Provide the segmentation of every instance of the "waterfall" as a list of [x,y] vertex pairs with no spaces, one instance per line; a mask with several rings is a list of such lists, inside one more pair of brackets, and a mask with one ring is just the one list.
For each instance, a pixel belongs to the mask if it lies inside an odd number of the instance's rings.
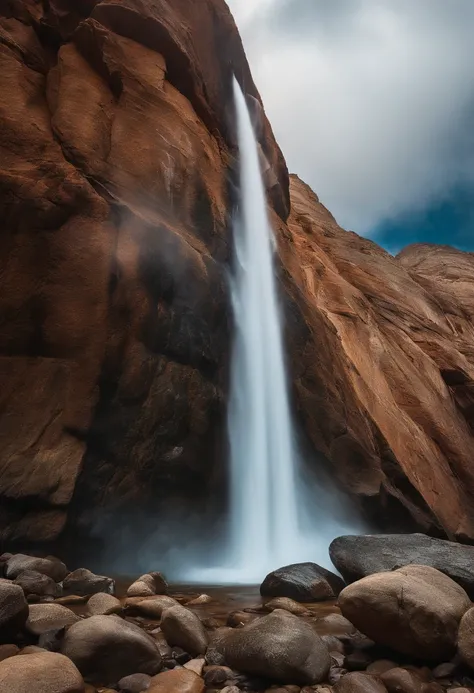
[[267,213],[266,199],[258,155],[258,147],[246,101],[238,83],[234,79],[234,90],[240,158],[240,214],[234,233],[236,267],[232,290],[236,330],[232,364],[230,401],[228,419],[231,464],[230,549],[233,562],[243,570],[244,566],[261,576],[267,568],[280,566],[298,533],[295,469],[295,454],[286,379],[281,322],[275,275],[273,252],[275,244]]

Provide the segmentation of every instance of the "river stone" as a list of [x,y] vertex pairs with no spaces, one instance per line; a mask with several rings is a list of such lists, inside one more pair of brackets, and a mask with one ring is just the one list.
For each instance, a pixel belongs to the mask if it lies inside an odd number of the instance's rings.
[[90,680],[110,683],[114,683],[129,675],[137,673],[156,674],[161,668],[161,657],[153,638],[137,626],[114,615],[104,616],[99,615],[88,618],[72,625],[66,633],[62,646],[61,651],[73,661],[84,676]]
[[474,547],[429,537],[420,533],[404,535],[387,535],[343,536],[334,540],[328,548],[332,562],[348,583],[355,581],[372,574],[394,570],[410,564],[427,565],[447,575],[463,587],[470,597],[474,600]]
[[458,584],[442,573],[430,567],[411,565],[389,573],[381,573],[369,576],[346,587],[339,596],[339,605],[342,612],[359,630],[377,643],[391,648],[402,653],[432,660],[446,660],[453,654],[460,620],[470,606],[470,600],[466,593]]
[[[381,680],[385,686],[389,693],[425,693],[426,683],[417,673],[400,667],[396,667],[380,675]],[[442,688],[440,692],[442,693]]]
[[21,587],[6,579],[0,579],[0,644],[9,643],[23,627],[28,617],[29,608],[23,591]]
[[127,589],[127,597],[136,597],[143,596],[143,597],[166,594],[168,586],[162,574],[158,572],[151,572],[140,577]]
[[118,682],[118,688],[121,693],[141,693],[148,690],[152,679],[149,675],[145,674],[135,674],[125,677]]
[[101,592],[102,593],[97,593],[91,596],[87,603],[87,613],[90,615],[109,615],[121,612],[122,608],[121,602],[117,598],[112,595]]
[[283,610],[275,610],[274,612],[255,621],[241,628],[232,630],[217,646],[222,651],[226,665],[244,673],[263,677],[282,683],[305,685],[318,683],[324,680],[330,668],[330,659],[327,647],[311,626],[297,617]]
[[15,656],[0,662],[0,692],[5,693],[84,693],[84,681],[76,666],[66,657],[58,653],[44,652],[37,652],[24,656]]
[[466,611],[461,620],[458,633],[458,651],[463,661],[472,669],[474,669],[474,607]]
[[195,613],[183,606],[177,605],[165,609],[162,614],[161,628],[169,645],[180,647],[193,656],[205,653],[209,642],[209,637],[200,619]]
[[287,597],[278,597],[271,600],[264,605],[264,610],[272,612],[276,609],[282,609],[291,613],[298,616],[307,615],[309,613],[306,607],[292,599]]
[[67,575],[63,582],[63,588],[65,593],[72,595],[91,595],[102,592],[110,594],[114,594],[115,590],[115,581],[109,577],[97,575],[86,569],[77,569]]
[[265,597],[288,597],[299,602],[310,602],[334,599],[344,587],[344,583],[340,577],[314,563],[304,563],[288,565],[268,574],[261,585],[260,590],[261,595]]
[[19,650],[18,646],[13,644],[2,644],[0,647],[0,662],[10,657],[14,656],[18,654]]
[[61,586],[48,576],[33,570],[26,570],[19,574],[17,578],[13,581],[22,588],[26,596],[32,595],[58,597],[61,593]]
[[26,624],[26,629],[31,633],[38,636],[42,635],[51,631],[56,631],[72,625],[80,620],[78,616],[71,610],[66,607],[53,603],[46,603],[44,604],[32,604],[29,608],[29,615]]
[[383,683],[379,680],[370,675],[360,672],[352,672],[342,676],[335,685],[333,689],[334,693],[387,693],[387,690]]
[[203,693],[205,688],[203,679],[193,672],[183,668],[161,673],[153,677],[150,683],[150,687],[147,693]]
[[164,610],[171,607],[180,606],[178,602],[170,596],[162,595],[140,601],[131,605],[127,599],[126,604],[132,613],[134,612],[146,617],[153,619],[161,619]]
[[33,571],[47,576],[56,582],[61,582],[66,576],[68,571],[64,563],[53,557],[45,558],[41,558],[30,556],[23,554],[14,554],[7,560],[5,572],[7,578],[12,580],[16,579],[19,575],[25,571]]

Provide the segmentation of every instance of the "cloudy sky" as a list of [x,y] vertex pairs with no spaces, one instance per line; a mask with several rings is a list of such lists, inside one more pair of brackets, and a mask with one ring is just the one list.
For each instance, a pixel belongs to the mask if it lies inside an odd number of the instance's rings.
[[342,226],[373,238],[394,253],[409,242],[445,242],[474,252],[474,0],[227,0],[239,25],[255,80],[291,171],[308,181]]

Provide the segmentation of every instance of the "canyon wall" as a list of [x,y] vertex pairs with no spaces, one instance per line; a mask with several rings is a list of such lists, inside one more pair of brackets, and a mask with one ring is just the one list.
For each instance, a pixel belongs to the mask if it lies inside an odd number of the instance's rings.
[[413,527],[462,539],[474,539],[474,481],[471,469],[474,417],[474,256],[444,248],[413,246],[394,259],[371,242],[342,230],[307,185],[289,175],[254,85],[236,27],[224,0],[101,0],[1,0],[0,5],[0,359],[0,539],[5,543],[51,541],[69,532],[88,531],[102,515],[118,518],[130,508],[159,516],[161,505],[177,497],[200,508],[224,502],[226,466],[225,408],[232,322],[228,288],[233,210],[237,201],[236,156],[231,85],[234,73],[245,90],[257,129],[271,215],[279,247],[279,265],[296,414],[318,460],[379,526]]

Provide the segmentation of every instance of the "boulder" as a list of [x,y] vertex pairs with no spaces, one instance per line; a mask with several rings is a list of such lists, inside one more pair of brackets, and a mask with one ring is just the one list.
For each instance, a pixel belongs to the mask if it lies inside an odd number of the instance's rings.
[[122,608],[121,602],[117,598],[110,594],[100,592],[91,596],[87,603],[87,613],[92,616],[95,615],[109,615],[119,613],[121,612]]
[[0,647],[0,662],[10,657],[14,656],[18,654],[19,650],[18,646],[13,644],[2,644]]
[[100,576],[93,573],[87,569],[77,569],[67,575],[63,582],[63,588],[65,593],[72,595],[77,595],[82,596],[87,595],[91,595],[102,592],[110,594],[114,594],[115,590],[115,583],[113,579],[105,576]]
[[[180,606],[178,602],[174,599],[165,595],[164,595],[140,601],[131,603],[131,599],[127,599],[125,603],[128,610],[133,613],[137,613],[148,618],[155,619],[160,619],[165,609],[176,606]],[[140,598],[132,598],[135,599],[142,599]]]
[[61,586],[48,576],[33,570],[26,570],[19,574],[17,578],[13,581],[22,588],[26,596],[33,595],[44,596],[59,597],[61,593]]
[[[380,675],[380,678],[389,693],[429,693],[426,690],[426,681],[414,671],[399,667],[396,667]],[[443,693],[443,689],[439,689],[439,693]],[[436,684],[431,684],[431,686],[436,686]],[[435,693],[435,689],[430,692]]]
[[464,614],[460,622],[458,634],[458,650],[462,659],[470,668],[474,670],[474,607],[472,607]]
[[276,609],[282,609],[296,615],[300,616],[304,615],[308,615],[308,610],[304,606],[292,599],[287,597],[277,597],[265,603],[264,608],[265,611],[273,611]]
[[9,643],[23,627],[28,617],[29,608],[23,591],[21,587],[8,580],[0,579],[0,643]]
[[149,693],[204,693],[204,680],[195,673],[183,668],[164,672],[153,677],[150,683]]
[[68,608],[55,603],[47,603],[45,604],[32,604],[29,608],[29,615],[26,624],[26,629],[31,633],[38,636],[42,635],[51,631],[56,631],[72,625],[81,619]]
[[161,668],[161,657],[153,638],[136,625],[126,621],[115,615],[109,616],[93,616],[72,625],[66,633],[62,646],[61,651],[74,662],[83,675],[89,680],[114,683],[127,676],[135,673],[156,674]]
[[256,614],[242,611],[235,611],[228,614],[226,621],[226,625],[233,628],[237,627],[241,627],[246,624],[253,622],[258,617]]
[[261,595],[265,597],[288,597],[299,602],[310,602],[334,599],[344,587],[344,583],[340,577],[314,563],[307,563],[293,564],[279,569],[267,575],[260,588]]
[[368,674],[360,672],[353,672],[342,676],[334,686],[334,693],[387,693],[387,690],[382,682],[378,679]]
[[118,688],[121,693],[141,693],[148,690],[152,679],[149,675],[145,674],[135,674],[122,678],[118,683]]
[[391,535],[343,536],[334,540],[329,547],[330,559],[348,583],[355,581],[372,574],[387,571],[392,571],[410,564],[426,565],[436,569],[452,578],[456,582],[461,585],[471,598],[474,599],[474,547],[430,537],[423,534]]
[[0,663],[0,691],[7,693],[84,693],[85,688],[83,678],[74,664],[66,657],[58,653],[40,652],[20,657],[12,657]]
[[23,554],[14,554],[7,560],[5,572],[6,577],[12,580],[17,578],[22,573],[26,571],[33,571],[47,576],[56,582],[61,582],[66,576],[68,571],[64,563],[53,557],[44,558],[40,558]]
[[432,660],[444,660],[452,655],[455,649],[457,632],[460,620],[470,606],[470,600],[466,593],[458,584],[442,573],[430,567],[411,565],[389,573],[381,573],[369,576],[346,587],[339,596],[339,605],[343,614],[362,632],[378,644],[384,645],[405,654]]
[[181,647],[187,652],[192,655],[205,654],[209,641],[209,637],[201,621],[197,615],[190,610],[183,606],[179,605],[167,608],[162,612],[161,628],[169,645]]
[[217,649],[221,650],[226,664],[232,668],[247,674],[259,676],[282,683],[305,685],[318,683],[324,680],[330,668],[330,657],[326,646],[310,625],[284,610],[275,610],[274,612],[238,629],[234,629],[217,644]]
[[163,576],[158,572],[153,572],[141,576],[127,589],[127,597],[138,597],[143,596],[143,597],[166,594],[168,586]]

